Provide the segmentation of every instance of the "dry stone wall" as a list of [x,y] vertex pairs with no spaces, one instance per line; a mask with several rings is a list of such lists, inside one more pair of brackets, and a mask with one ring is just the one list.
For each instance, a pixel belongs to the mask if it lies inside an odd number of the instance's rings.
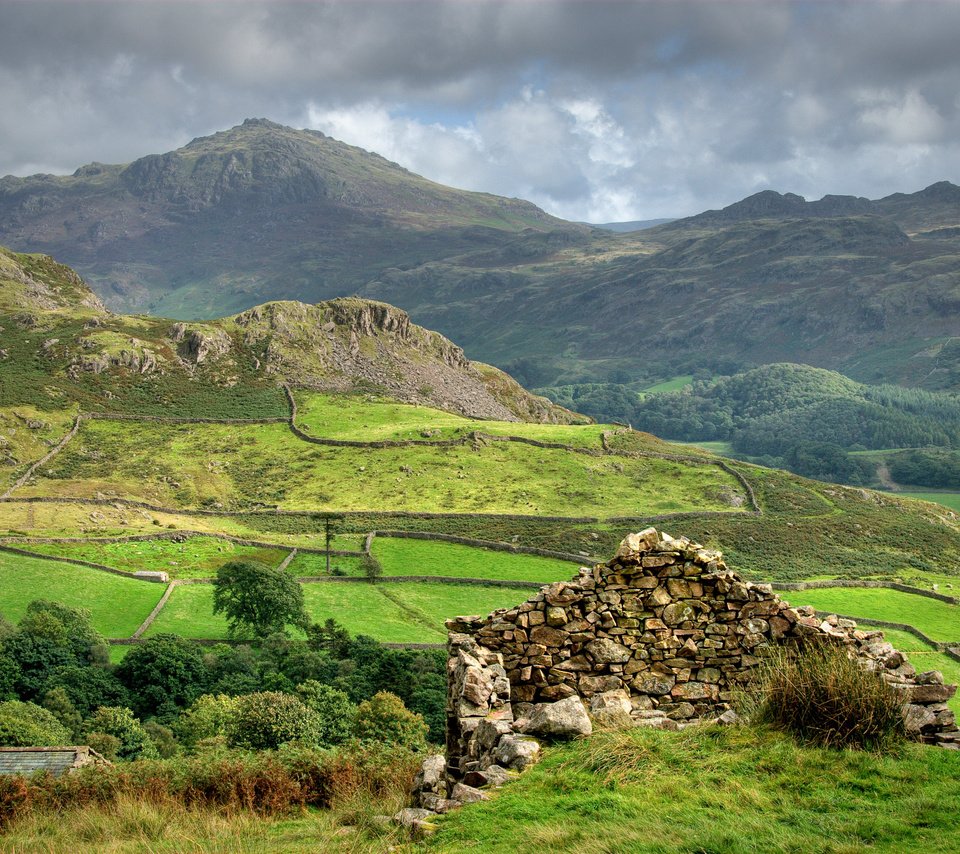
[[[619,708],[635,722],[674,728],[695,719],[717,717],[729,710],[738,691],[754,680],[762,649],[771,644],[827,641],[841,644],[903,693],[908,731],[916,737],[946,745],[960,742],[947,702],[957,687],[944,685],[939,673],[920,674],[876,631],[861,631],[851,619],[818,618],[811,608],[793,608],[775,595],[769,585],[749,583],[725,565],[721,553],[649,528],[625,538],[609,562],[581,570],[576,580],[552,584],[518,607],[497,611],[487,617],[461,617],[446,623],[451,633],[451,673],[467,638],[477,646],[473,658],[500,662],[510,687],[511,713],[521,718],[535,705],[577,696],[596,708]],[[472,717],[451,709],[447,747],[459,758]],[[459,688],[451,681],[451,697]]]

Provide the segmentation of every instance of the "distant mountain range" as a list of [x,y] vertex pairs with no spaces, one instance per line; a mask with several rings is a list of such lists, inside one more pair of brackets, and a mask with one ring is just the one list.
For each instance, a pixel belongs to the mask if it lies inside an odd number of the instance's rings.
[[0,241],[20,251],[47,252],[79,269],[110,308],[188,318],[220,317],[275,298],[315,302],[352,293],[398,305],[419,322],[460,342],[471,356],[505,367],[531,385],[667,374],[722,363],[725,369],[780,361],[802,362],[835,369],[861,380],[897,382],[931,388],[960,388],[960,188],[948,182],[874,201],[850,196],[827,196],[817,202],[766,190],[725,208],[647,228],[620,232],[555,219],[528,202],[442,187],[372,154],[311,131],[292,130],[260,119],[122,167],[90,164],[68,177],[38,176],[0,179]]

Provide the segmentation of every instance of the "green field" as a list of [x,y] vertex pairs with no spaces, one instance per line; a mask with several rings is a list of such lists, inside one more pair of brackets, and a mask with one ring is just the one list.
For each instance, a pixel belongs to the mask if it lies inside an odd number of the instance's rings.
[[306,434],[320,438],[370,442],[403,440],[434,441],[461,438],[475,431],[500,436],[513,436],[580,447],[601,448],[601,434],[610,425],[561,425],[472,419],[429,407],[401,403],[368,395],[337,395],[298,390],[295,394],[298,407],[297,426]]
[[548,583],[559,580],[568,580],[576,575],[578,566],[570,562],[537,556],[511,553],[427,540],[375,537],[371,551],[382,564],[384,575],[420,575],[481,578],[495,580],[518,580]]
[[[490,586],[423,583],[392,583],[375,584],[336,582],[303,584],[303,591],[308,612],[314,621],[320,622],[332,617],[354,634],[365,634],[384,642],[443,643],[447,640],[444,619],[464,614],[485,614],[497,608],[511,606],[523,601],[532,591]],[[169,632],[187,637],[211,639],[227,637],[227,624],[223,617],[212,613],[213,586],[204,584],[179,586],[173,592],[164,608],[148,630],[146,636]]]
[[220,566],[229,561],[242,559],[258,561],[273,566],[279,565],[289,554],[289,549],[249,547],[218,538],[197,536],[180,543],[169,540],[136,541],[124,543],[71,543],[27,544],[23,546],[27,550],[51,555],[82,559],[130,572],[145,570],[159,570],[167,572],[171,578],[199,578],[215,576]]
[[120,638],[132,635],[160,599],[165,589],[163,585],[129,579],[104,572],[49,560],[25,557],[0,551],[0,614],[14,624],[22,617],[28,604],[35,599],[46,599],[89,610],[93,626],[107,638]]
[[[325,555],[299,552],[288,566],[288,571],[297,577],[316,576],[322,576],[327,574],[326,569],[327,560]],[[359,576],[364,574],[361,557],[331,555],[330,560],[331,571],[338,568],[349,576]]]
[[954,492],[898,492],[898,496],[919,499],[940,504],[956,512],[960,513],[960,493]]
[[679,391],[691,385],[693,380],[693,375],[679,375],[665,381],[650,386],[645,388],[640,391],[642,395]]
[[718,467],[652,458],[596,457],[508,442],[453,447],[347,448],[316,446],[295,438],[284,425],[142,424],[133,432],[125,422],[86,421],[76,439],[42,471],[35,483],[23,487],[18,494],[72,497],[116,496],[174,507],[242,508],[263,505],[295,510],[402,510],[561,515],[626,515],[730,509],[733,496],[742,495],[742,485]]
[[887,589],[851,588],[827,588],[781,593],[792,605],[813,605],[817,610],[837,612],[850,616],[909,624],[933,639],[939,641],[960,641],[960,607],[922,596]]

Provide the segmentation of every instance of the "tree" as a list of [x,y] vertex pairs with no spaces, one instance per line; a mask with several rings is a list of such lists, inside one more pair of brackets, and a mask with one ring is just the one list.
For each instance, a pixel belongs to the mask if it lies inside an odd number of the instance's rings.
[[180,716],[175,725],[176,732],[182,742],[190,748],[195,747],[199,742],[210,739],[226,739],[228,729],[236,713],[239,698],[223,694],[206,694],[201,696]]
[[73,740],[71,732],[49,711],[33,703],[14,701],[0,702],[0,746],[54,746],[70,744]]
[[207,674],[202,655],[197,645],[176,635],[160,634],[148,639],[131,650],[117,668],[116,675],[129,690],[133,709],[144,717],[157,714],[159,709],[175,707],[184,708],[204,691],[207,681]]
[[117,758],[127,760],[159,758],[159,754],[153,742],[141,723],[127,707],[101,707],[84,722],[83,730],[90,741],[96,741],[92,736],[100,734],[117,738],[120,744],[116,751]]
[[309,680],[298,685],[296,689],[299,699],[318,716],[318,744],[322,747],[331,747],[344,741],[350,736],[356,708],[346,693],[314,680]]
[[305,629],[309,622],[304,606],[302,587],[293,577],[282,570],[252,561],[231,561],[221,567],[214,582],[214,613],[222,613],[227,617],[231,638],[247,632],[262,637],[275,632],[282,632],[291,624]]
[[359,739],[400,745],[415,750],[423,750],[426,744],[427,725],[419,714],[409,711],[399,697],[387,691],[380,691],[369,700],[362,702],[358,707],[354,725],[354,733]]
[[261,692],[237,697],[235,712],[228,726],[227,737],[230,745],[256,750],[274,749],[289,741],[301,741],[312,746],[319,743],[319,728],[317,715],[295,696],[279,692]]

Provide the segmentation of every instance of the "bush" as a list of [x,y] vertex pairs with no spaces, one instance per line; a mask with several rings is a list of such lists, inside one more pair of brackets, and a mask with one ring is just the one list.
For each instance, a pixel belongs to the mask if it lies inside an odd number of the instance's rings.
[[297,694],[301,701],[318,716],[318,744],[324,748],[341,743],[351,736],[353,720],[356,710],[348,695],[344,692],[314,680],[308,680],[296,687]]
[[361,740],[382,742],[394,744],[414,750],[423,750],[426,746],[427,726],[422,716],[408,710],[400,698],[388,691],[380,691],[369,700],[362,702],[358,707],[354,725],[354,734]]
[[319,743],[319,723],[316,714],[295,696],[279,692],[260,692],[237,697],[235,711],[229,722],[227,732],[228,743],[232,746],[257,750],[274,749],[287,742],[298,741],[312,745]]
[[0,746],[56,746],[70,744],[73,740],[70,730],[65,726],[47,709],[30,702],[8,701],[0,704]]
[[[157,758],[159,755],[153,742],[139,720],[134,716],[132,711],[125,707],[101,707],[83,723],[83,729],[89,739],[97,740],[102,735],[111,736],[119,740],[119,746],[116,750],[117,759],[126,760]],[[109,742],[100,739],[101,745]]]
[[798,652],[781,648],[772,652],[766,663],[759,712],[760,719],[791,733],[802,742],[831,747],[883,747],[903,734],[902,699],[877,673],[866,670],[841,646],[825,643]]

